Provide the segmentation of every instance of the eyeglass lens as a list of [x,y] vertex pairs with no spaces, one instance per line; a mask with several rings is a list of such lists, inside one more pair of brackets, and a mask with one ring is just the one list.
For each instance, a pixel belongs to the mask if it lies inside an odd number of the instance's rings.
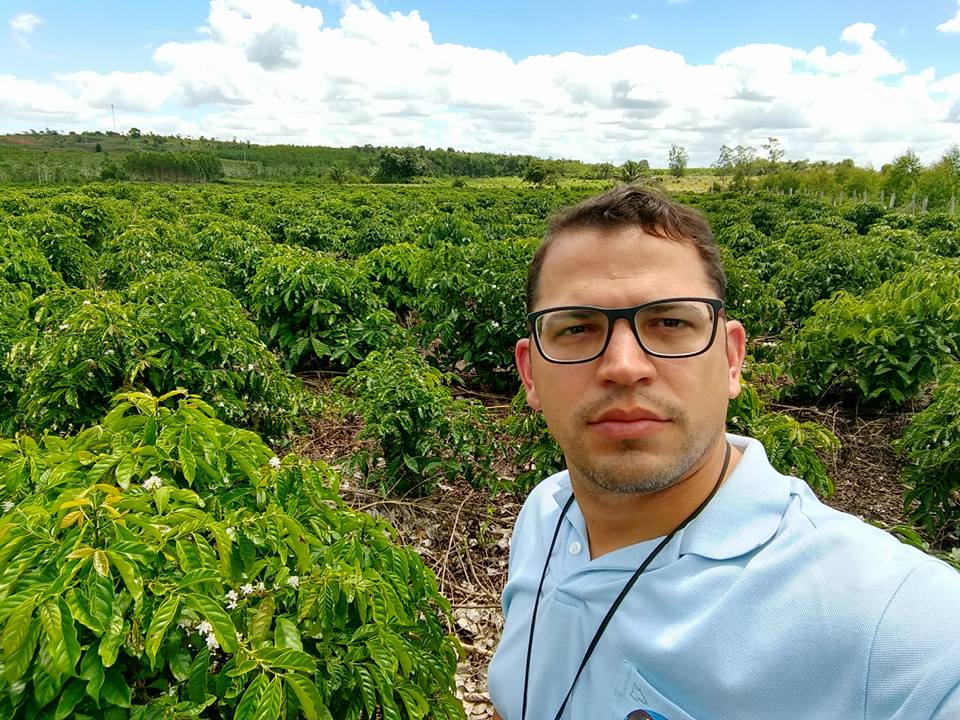
[[[633,316],[635,328],[645,349],[650,353],[667,356],[688,355],[701,352],[710,344],[714,327],[714,311],[710,304],[699,301],[673,301],[644,307]],[[553,360],[566,361],[585,360],[596,356],[603,350],[610,332],[610,320],[604,312],[589,308],[569,308],[549,312],[536,319],[535,328],[541,349],[546,356]]]

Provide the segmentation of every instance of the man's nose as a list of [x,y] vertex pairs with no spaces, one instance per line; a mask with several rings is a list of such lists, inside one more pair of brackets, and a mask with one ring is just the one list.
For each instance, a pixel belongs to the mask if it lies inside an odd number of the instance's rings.
[[614,323],[608,345],[600,359],[599,372],[602,379],[622,385],[628,385],[647,380],[657,373],[652,359],[641,346],[630,322],[623,318],[618,318]]

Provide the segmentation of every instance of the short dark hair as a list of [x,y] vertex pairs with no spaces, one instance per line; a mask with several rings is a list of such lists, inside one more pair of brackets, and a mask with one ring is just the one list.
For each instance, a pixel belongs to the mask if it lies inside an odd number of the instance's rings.
[[576,205],[560,211],[549,218],[545,237],[536,251],[528,268],[526,295],[527,312],[533,312],[541,270],[548,250],[555,238],[564,230],[582,228],[613,229],[634,226],[653,236],[693,245],[706,267],[708,276],[720,299],[725,299],[726,279],[719,249],[707,221],[698,211],[676,202],[656,191],[633,185],[620,185],[601,194],[589,198]]

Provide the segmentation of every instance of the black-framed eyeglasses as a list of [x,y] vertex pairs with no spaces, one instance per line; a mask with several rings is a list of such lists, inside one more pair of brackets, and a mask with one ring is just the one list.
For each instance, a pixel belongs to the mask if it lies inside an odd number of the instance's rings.
[[604,353],[609,343],[616,320],[622,318],[628,321],[641,348],[649,355],[662,358],[682,358],[691,357],[707,352],[714,340],[719,319],[724,307],[724,301],[714,298],[680,297],[661,299],[626,308],[602,308],[587,306],[566,306],[550,308],[530,313],[527,317],[538,351],[549,362],[564,364],[584,363],[594,360]]

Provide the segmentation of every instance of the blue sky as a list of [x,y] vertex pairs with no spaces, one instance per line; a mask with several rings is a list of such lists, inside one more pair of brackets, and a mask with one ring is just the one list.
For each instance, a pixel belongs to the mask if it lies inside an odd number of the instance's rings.
[[779,137],[789,157],[881,163],[911,146],[928,162],[960,140],[960,4],[954,0],[934,0],[913,4],[857,1],[596,0],[592,2],[461,3],[409,0],[355,3],[318,0],[311,7],[286,0],[221,0],[160,3],[0,1],[0,132],[49,127],[62,130],[112,127],[111,103],[119,115],[119,130],[134,125],[146,131],[310,144],[405,144],[521,152],[617,163],[643,157],[662,164],[672,143],[687,146],[695,163],[708,164],[721,144],[758,146],[769,136]]

